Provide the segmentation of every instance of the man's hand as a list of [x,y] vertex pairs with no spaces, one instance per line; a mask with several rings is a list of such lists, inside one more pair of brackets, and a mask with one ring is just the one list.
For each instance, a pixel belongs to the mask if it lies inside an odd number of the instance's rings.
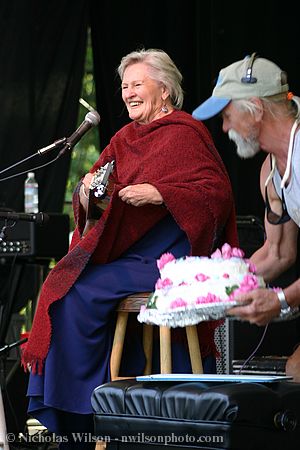
[[240,294],[234,299],[242,303],[246,303],[246,305],[238,306],[232,308],[227,311],[228,315],[239,317],[239,318],[261,326],[265,325],[271,321],[274,318],[279,316],[281,309],[279,300],[278,300],[276,292],[270,289],[260,288],[244,294]]
[[157,189],[153,185],[146,183],[142,183],[144,184],[129,185],[119,191],[119,196],[121,200],[127,203],[137,207],[142,206],[146,204],[150,204],[159,205],[163,203],[163,199],[161,195]]

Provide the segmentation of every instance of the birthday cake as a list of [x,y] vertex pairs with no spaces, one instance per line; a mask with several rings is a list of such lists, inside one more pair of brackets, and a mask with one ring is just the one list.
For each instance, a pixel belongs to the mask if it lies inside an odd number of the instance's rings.
[[214,320],[224,317],[228,308],[236,305],[235,296],[240,293],[245,292],[261,287],[265,287],[265,283],[262,277],[255,274],[255,267],[249,260],[244,258],[244,252],[238,248],[233,248],[228,244],[224,244],[222,248],[217,250],[209,257],[188,256],[176,259],[171,253],[164,253],[156,263],[161,274],[155,285],[155,290],[150,296],[146,305],[141,308],[138,318],[140,322],[176,327],[196,324],[204,320]]

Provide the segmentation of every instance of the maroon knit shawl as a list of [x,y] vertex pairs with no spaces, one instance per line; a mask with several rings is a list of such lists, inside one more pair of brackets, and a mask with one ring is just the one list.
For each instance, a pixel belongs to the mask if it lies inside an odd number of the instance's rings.
[[[186,232],[191,245],[191,255],[211,255],[218,236],[223,235],[223,241],[233,245],[238,245],[233,197],[230,182],[222,161],[205,126],[185,112],[175,111],[169,115],[145,125],[132,122],[121,129],[113,138],[101,155],[91,172],[108,161],[115,160],[114,179],[115,187],[108,207],[93,229],[82,240],[81,235],[84,226],[85,214],[79,203],[78,187],[75,191],[73,203],[75,219],[77,224],[69,251],[52,269],[43,284],[30,336],[22,355],[22,362],[25,368],[29,364],[33,372],[42,372],[43,363],[48,353],[51,337],[51,323],[49,308],[52,303],[64,297],[78,278],[89,261],[98,264],[106,263],[116,259],[168,213],[170,212],[182,230]],[[142,207],[135,207],[120,200],[117,193],[125,186],[139,183],[150,183],[158,189],[164,200],[164,206],[147,205]],[[208,341],[205,342],[205,331],[201,336],[201,349],[207,354],[213,348],[212,333],[208,332]],[[203,331],[207,326],[210,331],[217,325],[213,322],[200,324]]]

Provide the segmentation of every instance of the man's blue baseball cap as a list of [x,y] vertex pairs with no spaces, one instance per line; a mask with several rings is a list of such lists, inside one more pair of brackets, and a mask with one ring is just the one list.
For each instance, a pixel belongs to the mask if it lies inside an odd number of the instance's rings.
[[192,114],[195,119],[202,120],[208,119],[218,114],[229,104],[231,100],[248,99],[252,97],[268,97],[288,92],[289,88],[286,73],[281,70],[276,64],[266,59],[258,57],[254,53],[240,61],[233,63],[220,71],[216,85],[212,93],[212,96],[194,110]]

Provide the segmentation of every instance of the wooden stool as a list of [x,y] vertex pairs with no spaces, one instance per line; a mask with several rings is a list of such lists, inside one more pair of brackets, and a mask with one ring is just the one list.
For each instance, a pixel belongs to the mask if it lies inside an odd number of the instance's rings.
[[[120,367],[125,337],[128,318],[128,313],[134,313],[138,314],[142,305],[146,305],[150,293],[139,293],[128,296],[121,301],[117,309],[117,319],[112,349],[110,361],[111,381],[122,378],[118,376]],[[172,373],[171,337],[171,328],[164,326],[159,326],[160,344],[160,370],[162,374]],[[187,335],[189,354],[193,373],[203,373],[203,369],[196,325],[185,327]],[[143,345],[146,361],[144,375],[151,375],[152,365],[153,335],[153,325],[143,324]]]

